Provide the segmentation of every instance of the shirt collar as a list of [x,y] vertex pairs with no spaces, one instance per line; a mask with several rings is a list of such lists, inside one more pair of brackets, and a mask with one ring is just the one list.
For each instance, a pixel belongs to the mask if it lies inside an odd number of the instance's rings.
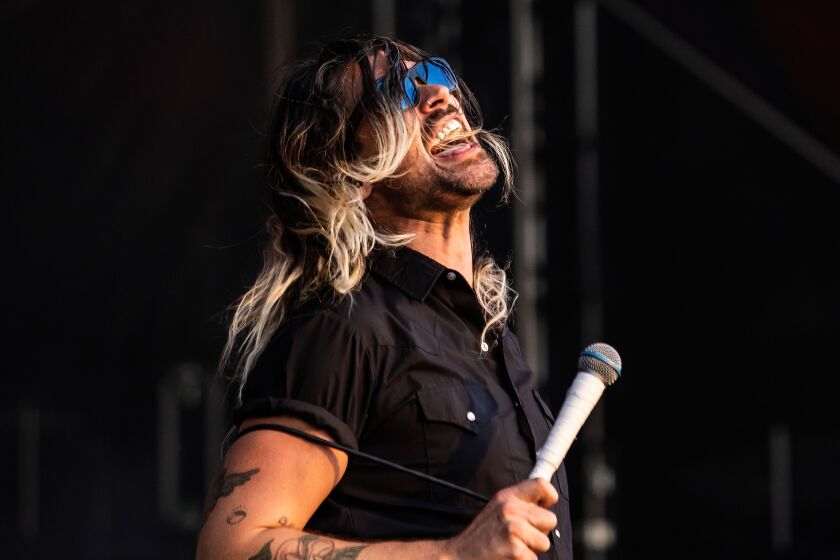
[[443,265],[424,255],[407,247],[401,247],[393,250],[387,249],[379,250],[373,257],[371,268],[373,272],[402,290],[415,299],[425,301],[438,279],[446,269]]

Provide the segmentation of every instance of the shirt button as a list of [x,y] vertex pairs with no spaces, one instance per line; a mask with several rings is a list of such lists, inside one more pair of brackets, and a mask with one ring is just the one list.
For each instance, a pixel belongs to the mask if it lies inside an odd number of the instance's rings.
[[483,352],[487,352],[489,350],[489,346],[487,342],[482,342],[481,345],[481,349]]
[[473,422],[476,420],[476,416],[473,411],[468,411],[466,417],[467,415],[467,419],[471,422]]
[[558,529],[555,529],[554,531],[554,535],[559,539],[561,537],[560,533]]
[[451,281],[454,281],[456,278],[456,273],[452,271],[450,271],[446,274],[446,278]]

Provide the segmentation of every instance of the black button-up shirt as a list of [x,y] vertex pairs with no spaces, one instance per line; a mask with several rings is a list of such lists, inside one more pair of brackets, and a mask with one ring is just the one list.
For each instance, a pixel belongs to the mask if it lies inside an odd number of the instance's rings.
[[[394,252],[382,251],[371,260],[370,270],[358,292],[335,302],[310,301],[284,321],[250,375],[243,392],[243,404],[233,415],[237,425],[247,418],[293,414],[328,433],[337,442],[469,488],[487,496],[527,478],[535,462],[535,452],[546,440],[553,416],[533,387],[532,373],[522,357],[516,337],[507,329],[487,340],[488,350],[482,352],[480,336],[485,320],[473,290],[462,276],[408,247]],[[464,529],[484,506],[480,501],[441,486],[353,456],[343,478],[314,514],[306,529],[354,540],[449,538]],[[554,509],[558,519],[557,529],[550,534],[553,549],[539,558],[572,559],[572,548],[566,475],[563,466],[552,480],[561,497]]]

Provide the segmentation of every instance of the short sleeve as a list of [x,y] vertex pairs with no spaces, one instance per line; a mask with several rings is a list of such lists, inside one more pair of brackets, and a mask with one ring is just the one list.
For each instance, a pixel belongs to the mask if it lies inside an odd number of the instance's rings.
[[249,375],[244,388],[242,404],[234,412],[234,422],[238,427],[245,419],[284,415],[294,416],[326,432],[338,443],[357,449],[359,436],[363,428],[372,396],[374,376],[368,351],[347,320],[332,311],[322,310],[308,316],[292,318],[281,326]]

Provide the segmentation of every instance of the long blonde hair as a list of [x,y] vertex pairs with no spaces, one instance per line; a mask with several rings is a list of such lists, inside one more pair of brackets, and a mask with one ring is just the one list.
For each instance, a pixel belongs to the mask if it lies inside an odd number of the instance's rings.
[[[378,247],[398,247],[411,242],[413,235],[382,231],[374,226],[359,191],[359,185],[394,178],[417,133],[404,118],[400,103],[403,60],[418,61],[429,56],[415,47],[385,37],[363,36],[339,40],[323,48],[319,57],[305,61],[292,68],[276,94],[269,129],[266,156],[268,173],[272,189],[271,214],[265,225],[269,240],[263,252],[263,267],[254,284],[236,302],[220,367],[232,369],[238,400],[251,369],[284,319],[301,304],[326,292],[335,297],[351,297],[365,276],[368,256]],[[486,319],[482,340],[493,330],[503,328],[511,309],[513,297],[505,271],[487,253],[475,256],[474,288]],[[459,80],[460,104],[472,129],[469,133],[492,155],[504,178],[503,199],[512,191],[512,159],[504,138],[483,129],[478,105],[469,89]],[[356,153],[355,130],[364,118],[370,125],[373,146],[372,156],[361,157]],[[378,89],[367,57],[384,53],[389,67],[383,92]],[[361,96],[354,100],[354,77],[360,75],[353,68],[361,70]]]

